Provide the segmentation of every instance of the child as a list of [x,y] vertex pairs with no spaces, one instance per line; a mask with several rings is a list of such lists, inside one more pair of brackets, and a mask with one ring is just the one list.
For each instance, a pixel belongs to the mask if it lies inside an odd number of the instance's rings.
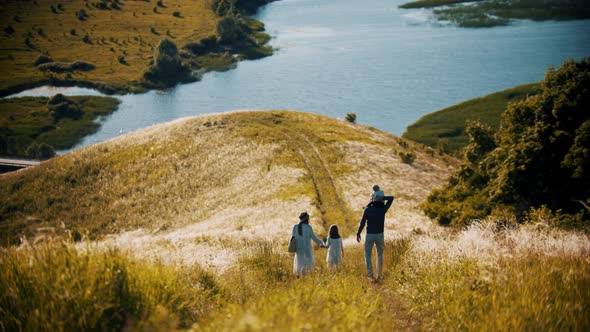
[[337,268],[341,263],[344,255],[342,239],[339,233],[337,225],[334,224],[329,227],[329,236],[326,242],[325,246],[328,250],[326,258],[327,264],[329,268]]
[[383,197],[385,196],[384,191],[380,190],[380,186],[375,184],[372,189],[373,189],[373,193],[371,195],[371,201],[375,199],[375,197],[380,196],[378,197]]
[[371,194],[371,198],[370,203],[363,207],[363,209],[369,206],[369,204],[375,200],[377,198],[375,197],[380,197],[381,199],[385,196],[384,191],[380,190],[380,189],[379,185],[376,185],[376,184],[372,187],[373,191]]

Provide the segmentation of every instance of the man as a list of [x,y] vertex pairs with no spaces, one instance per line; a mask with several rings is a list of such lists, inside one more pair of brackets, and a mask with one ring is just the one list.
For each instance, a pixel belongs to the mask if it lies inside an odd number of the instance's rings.
[[[365,242],[365,259],[369,278],[377,282],[381,277],[383,262],[384,238],[384,228],[385,214],[391,206],[394,199],[394,196],[375,196],[365,209],[357,232],[357,242],[361,242],[361,233],[366,223],[367,227]],[[376,278],[373,278],[372,251],[373,245],[375,245],[377,250],[377,271]],[[385,199],[386,203],[383,202]]]

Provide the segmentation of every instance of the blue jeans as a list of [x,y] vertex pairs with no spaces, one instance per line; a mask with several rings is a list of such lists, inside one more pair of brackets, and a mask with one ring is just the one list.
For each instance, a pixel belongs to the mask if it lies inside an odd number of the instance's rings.
[[383,262],[384,240],[384,233],[375,234],[371,234],[367,233],[365,240],[365,260],[367,267],[369,277],[373,277],[372,254],[372,250],[374,244],[377,250],[377,277],[381,277]]

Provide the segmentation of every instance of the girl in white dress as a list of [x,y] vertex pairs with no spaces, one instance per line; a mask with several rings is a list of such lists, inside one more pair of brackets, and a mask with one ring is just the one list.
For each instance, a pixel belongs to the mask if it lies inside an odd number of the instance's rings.
[[323,247],[323,241],[318,238],[314,233],[312,228],[309,224],[309,216],[305,211],[299,215],[300,222],[293,226],[292,234],[295,238],[297,242],[297,248],[294,256],[293,271],[295,275],[302,276],[312,271],[314,267],[314,257],[311,242],[311,240],[319,244]]
[[330,225],[329,232],[329,236],[327,242],[325,246],[328,250],[326,258],[328,268],[337,268],[341,263],[344,255],[342,238],[339,233],[337,225]]

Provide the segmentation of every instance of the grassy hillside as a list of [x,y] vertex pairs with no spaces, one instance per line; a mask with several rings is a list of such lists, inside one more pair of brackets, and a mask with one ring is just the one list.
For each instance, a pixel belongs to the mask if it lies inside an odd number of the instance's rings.
[[[185,226],[197,232],[215,225],[210,234],[225,233],[229,238],[236,235],[248,237],[252,231],[264,229],[287,236],[289,226],[302,210],[309,210],[320,234],[330,223],[339,223],[348,235],[355,227],[373,183],[379,183],[386,193],[396,194],[397,218],[418,219],[423,218],[413,209],[431,189],[441,184],[448,171],[447,163],[434,158],[429,150],[376,130],[317,115],[293,112],[239,112],[183,120],[155,127],[50,160],[35,168],[2,176],[0,191],[0,234],[3,243],[18,241],[19,235],[35,236],[52,226],[51,232],[76,231],[96,238],[109,234],[144,228],[150,231],[175,229]],[[406,151],[417,157],[411,165],[403,163],[399,154]],[[268,206],[278,206],[269,211]]]
[[490,126],[495,129],[499,127],[501,116],[510,102],[520,100],[529,95],[537,94],[540,90],[540,85],[536,83],[520,86],[466,101],[426,115],[407,128],[402,137],[451,153],[456,153],[468,143],[468,138],[465,132],[465,121],[470,120],[477,120]]
[[6,144],[5,150],[0,150],[0,155],[8,155],[25,156],[27,147],[34,143],[46,143],[58,150],[69,149],[79,142],[83,137],[94,132],[100,127],[100,123],[96,122],[98,117],[108,115],[117,109],[119,102],[116,98],[92,96],[78,96],[66,98],[75,103],[79,112],[75,114],[62,117],[48,106],[49,97],[31,97],[0,99],[0,137]]
[[[190,49],[183,49],[179,54],[182,63],[197,72],[209,70],[226,69],[236,60],[233,54],[240,54],[242,58],[253,59],[273,54],[269,47],[262,47],[271,37],[261,32],[265,26],[256,20],[240,18],[239,36],[230,43],[222,40],[217,45],[218,23],[223,18],[216,14],[209,0],[147,1],[102,0],[92,2],[79,0],[60,2],[46,0],[18,1],[11,0],[0,3],[3,30],[0,34],[0,48],[2,52],[0,59],[0,96],[43,84],[62,84],[94,87],[106,93],[141,91],[154,86],[145,82],[143,74],[156,61],[154,54],[160,41],[166,38],[171,41],[180,49],[188,45]],[[253,5],[249,0],[246,4]]]
[[[582,233],[552,229],[552,216],[536,212],[525,226],[517,226],[508,215],[505,220],[485,220],[461,231],[435,227],[415,206],[445,180],[456,161],[434,156],[433,150],[370,128],[322,116],[296,112],[276,111],[268,112],[238,112],[184,119],[136,132],[50,160],[32,168],[0,176],[1,242],[23,241],[20,246],[0,247],[0,330],[187,330],[191,331],[412,330],[587,330],[590,326],[586,308],[590,305],[590,238]],[[315,249],[316,269],[311,275],[299,279],[292,275],[292,256],[285,251],[291,228],[302,210],[310,211],[312,228],[323,238],[330,223],[341,225],[345,251],[344,263],[337,272],[326,269],[323,249]],[[385,277],[377,284],[366,281],[362,246],[353,240],[356,224],[374,182],[397,198],[386,219]],[[412,164],[403,163],[401,155],[414,154]],[[82,235],[99,240],[75,243]]]

